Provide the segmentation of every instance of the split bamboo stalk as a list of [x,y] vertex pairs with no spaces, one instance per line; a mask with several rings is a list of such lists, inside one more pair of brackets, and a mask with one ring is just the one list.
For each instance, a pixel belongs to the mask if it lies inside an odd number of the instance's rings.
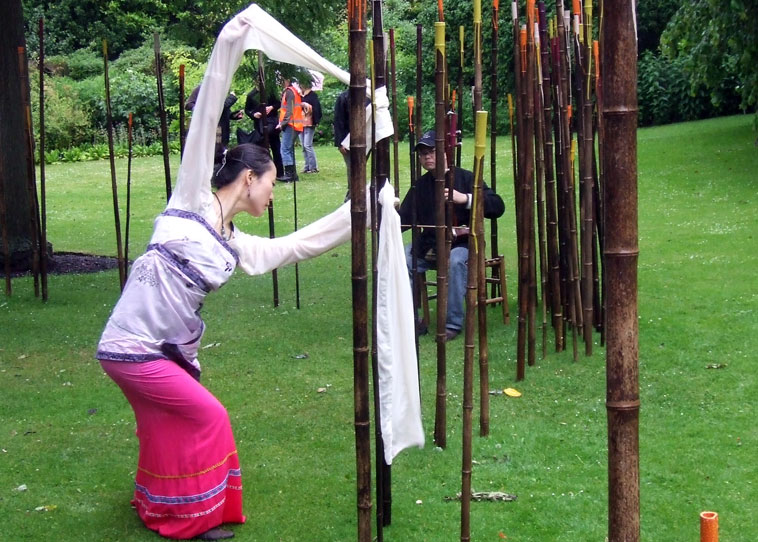
[[185,105],[185,65],[181,64],[179,67],[179,120],[180,142],[180,157],[183,156],[184,149],[186,141],[186,130]]
[[392,99],[392,113],[394,133],[393,138],[393,173],[395,196],[399,197],[400,190],[399,181],[399,145],[398,122],[397,93],[396,68],[396,53],[394,28],[389,29],[390,49],[390,66],[391,71],[390,75]]
[[130,111],[128,118],[127,131],[127,145],[128,149],[127,172],[126,216],[125,225],[124,251],[125,273],[128,278],[128,272],[129,260],[128,256],[129,248],[130,221],[131,213],[131,185],[132,157],[133,119],[133,115]]
[[46,196],[45,155],[45,114],[44,69],[45,54],[44,45],[44,21],[42,17],[39,20],[39,133],[40,181],[40,212],[41,216],[40,243],[41,248],[40,257],[41,286],[42,294],[42,300],[47,302],[48,296],[48,282],[47,278],[48,264],[47,235]]
[[[484,228],[482,194],[483,176],[483,167],[479,173],[479,178],[475,178],[471,216],[470,231],[476,233],[478,241],[477,250],[473,253],[469,250],[468,267],[469,275],[475,272],[477,283],[477,305],[478,327],[480,403],[480,413],[479,422],[480,436],[487,436],[489,432],[489,356],[487,330],[487,297],[485,260],[486,256]],[[482,97],[482,56],[483,52],[481,0],[474,0],[474,65],[475,79],[474,96]],[[481,107],[475,114],[475,133],[483,133],[486,140],[486,127],[487,113],[482,114]],[[497,25],[497,0],[494,1],[493,8],[493,24]],[[485,126],[480,128],[477,122],[484,122]],[[492,162],[496,160],[492,146]],[[496,224],[494,219],[491,226],[496,230]],[[495,132],[490,140],[494,142]],[[471,265],[475,259],[476,265]]]
[[545,182],[547,254],[547,260],[549,283],[547,290],[548,295],[543,298],[548,299],[551,307],[552,323],[554,331],[556,352],[562,350],[563,336],[562,310],[560,288],[560,278],[558,244],[558,229],[554,167],[554,150],[552,129],[553,123],[553,103],[552,86],[550,78],[550,50],[551,44],[548,34],[548,23],[545,2],[539,1],[539,14],[541,69],[543,100],[543,113],[544,145],[543,156],[545,163]]
[[[261,116],[260,123],[263,133],[263,139],[266,149],[270,149],[267,115],[266,107],[267,101],[267,97],[265,79],[265,70],[264,57],[262,51],[258,51],[257,57],[258,65],[258,90]],[[274,200],[272,199],[269,203],[267,211],[268,216],[269,236],[272,239],[276,237],[275,232]],[[279,306],[278,269],[272,269],[273,304],[274,308]]]
[[115,157],[113,139],[113,132],[110,95],[110,85],[108,67],[108,55],[107,40],[103,39],[104,74],[104,78],[106,109],[106,130],[108,139],[112,194],[114,215],[114,222],[116,237],[120,289],[123,290],[126,280],[126,272],[122,249],[122,244],[119,206],[118,203],[118,194],[115,165]]
[[[472,433],[473,385],[474,374],[473,367],[475,322],[473,317],[477,304],[478,274],[475,269],[480,259],[476,256],[483,247],[482,240],[479,236],[480,227],[476,222],[479,218],[476,213],[472,213],[471,233],[469,239],[469,269],[466,293],[466,321],[465,330],[463,403],[462,456],[461,519],[461,542],[470,541],[470,515],[473,437]],[[476,128],[475,137],[474,178],[474,200],[481,199],[486,135],[487,111],[477,111],[474,124]],[[471,207],[481,206],[481,201],[475,201]]]
[[[446,341],[446,319],[448,295],[448,266],[449,258],[447,253],[446,228],[437,227],[436,232],[437,310],[436,341],[437,345],[437,382],[434,441],[441,448],[446,448]],[[435,108],[435,129],[436,133],[435,148],[436,155],[435,188],[435,225],[440,226],[446,223],[445,200],[445,132],[446,106],[444,98],[445,76],[445,23],[437,21],[435,25],[435,46],[436,60],[435,79],[436,83]]]
[[162,76],[162,65],[159,32],[154,32],[154,47],[156,76],[158,99],[158,110],[160,121],[165,180],[166,186],[166,198],[167,202],[170,200],[172,188],[171,183],[170,162],[169,155],[170,152],[168,140],[168,131]]
[[365,109],[366,86],[366,24],[365,3],[358,0],[348,0],[350,85],[349,90],[351,144],[350,148],[351,230],[351,258],[353,326],[354,392],[354,416],[356,447],[357,489],[357,537],[359,542],[372,542],[371,526],[371,462],[368,387],[367,286],[366,240],[367,213],[365,192],[366,162]]
[[605,182],[603,159],[604,126],[602,113],[603,109],[603,83],[598,41],[593,41],[593,51],[595,59],[597,130],[598,176],[595,184],[596,194],[596,223],[600,253],[602,276],[600,288],[600,314],[598,318],[600,326],[600,344],[605,346],[606,318],[606,276],[604,246],[605,218],[602,187]]
[[603,157],[606,179],[603,190],[606,233],[604,250],[607,280],[607,341],[606,354],[608,429],[609,497],[609,542],[636,542],[640,539],[639,434],[639,338],[637,299],[638,225],[637,200],[637,55],[634,4],[632,0],[605,0],[600,30],[601,65],[604,71],[604,83],[602,116],[608,138],[604,140]]
[[40,222],[36,185],[36,170],[34,162],[34,148],[33,125],[31,115],[31,100],[26,53],[25,47],[21,46],[17,48],[19,69],[19,80],[21,91],[22,105],[24,112],[24,119],[25,159],[27,167],[27,175],[26,182],[29,205],[30,230],[31,266],[33,276],[35,297],[40,297]]

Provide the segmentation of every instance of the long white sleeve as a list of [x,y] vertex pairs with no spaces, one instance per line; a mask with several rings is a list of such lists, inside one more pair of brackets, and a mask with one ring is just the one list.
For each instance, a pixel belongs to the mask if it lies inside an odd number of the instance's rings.
[[250,235],[237,230],[230,244],[239,256],[239,266],[247,273],[251,275],[263,274],[279,267],[318,256],[347,241],[351,238],[350,202],[348,201],[328,215],[291,234],[274,239]]

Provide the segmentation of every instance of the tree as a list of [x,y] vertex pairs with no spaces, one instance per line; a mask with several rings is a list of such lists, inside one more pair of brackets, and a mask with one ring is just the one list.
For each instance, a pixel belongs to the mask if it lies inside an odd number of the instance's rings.
[[[19,73],[19,47],[25,47],[21,0],[6,0],[0,3],[0,18],[3,22],[3,31],[0,35],[0,94],[3,98],[0,103],[0,186],[6,213],[4,222],[5,230],[2,234],[7,236],[10,245],[11,259],[15,267],[30,269],[31,253],[37,241],[32,232],[32,208],[28,180],[30,174],[26,158],[27,154],[24,124],[25,118],[24,98]],[[4,258],[0,250],[0,261]]]
[[718,105],[723,99],[720,89],[724,81],[732,77],[737,81],[737,90],[742,100],[742,109],[758,105],[758,4],[753,0],[693,0],[679,8],[661,37],[662,48],[665,54],[672,58],[682,58],[693,89],[702,84],[711,90],[711,100]]

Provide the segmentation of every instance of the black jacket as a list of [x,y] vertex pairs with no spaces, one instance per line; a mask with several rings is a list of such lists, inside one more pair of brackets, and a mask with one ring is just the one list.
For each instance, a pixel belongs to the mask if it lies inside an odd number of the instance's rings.
[[309,93],[302,97],[302,101],[307,103],[311,105],[312,109],[312,122],[314,127],[320,123],[322,116],[322,111],[320,101],[317,94],[313,91],[309,92]]
[[334,130],[334,146],[339,147],[344,139],[348,134],[350,130],[349,119],[349,89],[340,93],[335,101],[333,126]]
[[[415,187],[416,193],[417,224],[429,226],[435,224],[435,205],[434,172],[427,172],[416,181]],[[491,219],[501,217],[505,209],[503,199],[485,184],[483,186],[483,209],[484,217]],[[428,250],[436,246],[436,236],[434,227],[427,227],[422,229],[418,239],[418,246],[414,248],[413,253],[419,257],[423,257]],[[474,177],[472,172],[456,167],[453,186],[456,191],[470,195],[473,191]],[[412,195],[410,191],[406,195],[399,210],[403,230],[410,228],[412,223]],[[464,205],[453,204],[453,226],[470,226],[471,211]],[[452,240],[452,247],[468,244],[468,236],[460,236]]]

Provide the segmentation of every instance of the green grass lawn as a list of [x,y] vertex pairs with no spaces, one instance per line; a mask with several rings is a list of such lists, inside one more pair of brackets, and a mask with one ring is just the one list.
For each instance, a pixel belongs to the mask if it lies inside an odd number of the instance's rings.
[[[758,309],[758,154],[750,115],[639,130],[639,192],[640,442],[642,539],[657,542],[697,541],[700,510],[718,511],[722,541],[758,541],[758,430],[756,426]],[[232,419],[244,473],[246,525],[233,527],[239,541],[343,541],[356,539],[355,441],[353,419],[350,245],[299,266],[301,309],[295,307],[295,267],[280,270],[280,307],[273,308],[271,276],[249,277],[241,273],[207,301],[203,314],[208,327],[202,352],[205,385],[226,405]],[[144,528],[129,506],[137,457],[133,415],[126,400],[93,359],[95,345],[118,295],[117,271],[50,277],[48,303],[34,298],[31,278],[15,279],[13,296],[0,298],[0,540],[152,541],[159,537]],[[604,541],[607,533],[607,472],[604,349],[596,344],[593,356],[572,361],[571,349],[539,360],[522,382],[515,383],[516,323],[504,327],[495,308],[488,319],[491,387],[518,387],[523,397],[491,396],[491,435],[474,438],[473,489],[516,494],[515,503],[472,503],[471,540],[530,542]],[[384,530],[385,541],[435,541],[459,539],[460,505],[446,500],[461,489],[462,340],[448,347],[448,446],[444,451],[433,447],[435,344],[432,334],[421,339],[421,379],[426,448],[403,451],[394,461],[392,525]],[[108,161],[47,166],[48,237],[56,250],[116,254]],[[297,187],[299,225],[309,223],[341,203],[346,185],[344,162],[333,147],[317,148],[321,174],[304,176]],[[149,238],[153,219],[166,204],[161,158],[134,161],[131,256],[141,254]],[[506,201],[507,213],[499,222],[500,249],[507,257],[511,316],[517,315],[510,140],[499,140],[498,189]],[[293,185],[275,187],[277,234],[293,230]],[[238,221],[244,231],[267,235],[266,219]],[[407,190],[407,146],[401,143],[401,193]],[[126,161],[118,161],[119,182],[125,186]]]

